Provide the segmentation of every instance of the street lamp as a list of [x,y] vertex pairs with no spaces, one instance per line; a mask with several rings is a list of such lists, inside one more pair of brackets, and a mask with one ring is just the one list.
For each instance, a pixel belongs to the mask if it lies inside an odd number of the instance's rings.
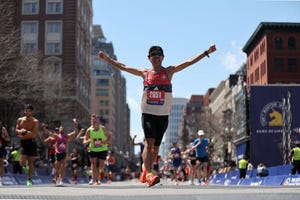
[[227,161],[229,162],[231,161],[232,149],[232,141],[234,130],[234,128],[233,127],[229,128],[227,127],[225,128],[225,132],[227,143]]

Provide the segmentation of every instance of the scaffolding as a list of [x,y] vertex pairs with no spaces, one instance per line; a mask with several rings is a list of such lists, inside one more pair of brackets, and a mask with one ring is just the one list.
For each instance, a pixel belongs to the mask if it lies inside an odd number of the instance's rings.
[[282,102],[282,108],[283,126],[282,144],[283,150],[283,164],[290,164],[289,157],[288,159],[289,152],[291,148],[291,125],[292,121],[291,106],[290,101],[291,95],[289,91],[288,90],[287,97],[288,98],[283,97]]

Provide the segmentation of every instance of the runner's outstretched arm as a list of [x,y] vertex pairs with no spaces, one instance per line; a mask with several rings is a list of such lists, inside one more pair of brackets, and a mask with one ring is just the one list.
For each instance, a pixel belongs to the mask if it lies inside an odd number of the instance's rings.
[[217,50],[216,49],[215,45],[211,45],[208,50],[207,50],[200,54],[192,58],[188,59],[188,60],[177,65],[175,65],[169,70],[173,70],[170,72],[173,74],[182,70],[189,66],[194,64],[199,61],[206,56],[209,57],[209,53],[210,54]]
[[113,59],[106,55],[103,51],[99,51],[98,56],[101,60],[103,60],[107,62],[116,68],[120,70],[125,71],[134,75],[139,76],[143,78],[145,73],[146,69],[139,69],[132,67],[128,66]]

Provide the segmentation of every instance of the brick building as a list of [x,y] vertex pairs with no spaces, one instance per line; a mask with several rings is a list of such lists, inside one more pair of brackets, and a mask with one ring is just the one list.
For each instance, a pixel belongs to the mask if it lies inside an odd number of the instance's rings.
[[92,0],[72,1],[74,0],[17,0],[15,4],[16,11],[15,22],[21,31],[21,40],[20,49],[22,54],[41,54],[45,62],[40,66],[42,75],[47,83],[44,92],[44,97],[53,103],[45,105],[48,111],[47,120],[60,122],[66,127],[72,126],[72,118],[77,117],[83,125],[89,125],[90,105],[90,79],[91,53],[92,4]]
[[300,82],[300,23],[288,23],[266,22],[261,22],[255,31],[249,39],[243,48],[243,50],[247,55],[247,85],[257,84],[261,85],[270,84],[284,84],[288,83],[299,84]]

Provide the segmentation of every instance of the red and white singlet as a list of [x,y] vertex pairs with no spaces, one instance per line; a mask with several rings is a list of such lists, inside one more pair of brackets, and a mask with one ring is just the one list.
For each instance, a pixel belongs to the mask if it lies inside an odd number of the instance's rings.
[[144,82],[144,87],[142,99],[141,103],[141,107],[142,113],[145,113],[155,115],[169,115],[171,111],[172,101],[172,85],[167,75],[166,70],[163,66],[159,74],[151,70],[148,71],[145,77]]

